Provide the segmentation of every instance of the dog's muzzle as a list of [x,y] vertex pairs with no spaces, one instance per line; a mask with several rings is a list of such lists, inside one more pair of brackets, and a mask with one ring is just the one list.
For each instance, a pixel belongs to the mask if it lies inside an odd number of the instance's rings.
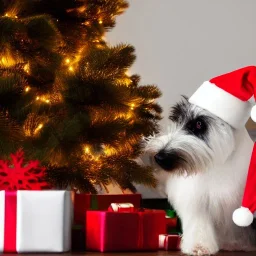
[[163,169],[167,171],[170,171],[174,169],[177,165],[177,164],[179,157],[177,153],[173,152],[167,152],[162,150],[154,156],[155,162]]

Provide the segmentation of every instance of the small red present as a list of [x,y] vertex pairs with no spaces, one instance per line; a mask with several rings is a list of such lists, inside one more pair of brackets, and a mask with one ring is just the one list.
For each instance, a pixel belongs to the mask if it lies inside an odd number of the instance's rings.
[[115,251],[138,251],[142,250],[155,251],[159,250],[159,235],[166,232],[165,211],[159,210],[150,210],[140,211],[136,210],[133,212],[128,213],[120,212],[98,211],[86,211],[86,246],[87,250],[104,252]]
[[88,210],[107,210],[111,203],[121,203],[125,202],[133,204],[135,208],[139,208],[140,207],[141,199],[141,194],[115,194],[117,195],[111,194],[102,195],[84,194],[78,194],[76,193],[73,198],[74,206],[74,223],[82,225],[85,224],[85,218],[87,209]]
[[167,251],[178,250],[180,250],[181,236],[178,234],[162,234],[160,235],[159,236],[159,249],[163,249]]

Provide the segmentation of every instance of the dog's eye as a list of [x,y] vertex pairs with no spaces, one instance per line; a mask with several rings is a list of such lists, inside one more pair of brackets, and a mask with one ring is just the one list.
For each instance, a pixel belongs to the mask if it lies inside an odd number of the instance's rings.
[[192,120],[187,123],[186,125],[186,129],[188,132],[193,134],[197,136],[203,135],[206,131],[207,130],[207,126],[205,122],[202,118],[199,118]]
[[202,127],[202,122],[201,121],[197,121],[196,123],[196,127],[197,129],[201,129]]

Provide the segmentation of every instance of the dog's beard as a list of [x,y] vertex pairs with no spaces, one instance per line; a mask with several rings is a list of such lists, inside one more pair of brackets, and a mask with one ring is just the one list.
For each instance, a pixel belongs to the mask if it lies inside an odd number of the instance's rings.
[[[164,149],[167,152],[174,156],[172,160],[171,168],[168,171],[176,172],[192,174],[205,169],[212,164],[212,150],[203,142],[190,135],[186,135],[182,129],[173,124],[170,131],[167,135],[163,135],[158,137],[152,138],[148,141],[146,147],[146,151],[151,155],[151,159],[159,152]],[[159,168],[158,164],[152,160],[155,168]]]
[[[187,102],[186,105],[186,114],[182,120],[172,122],[166,135],[161,135],[157,137],[151,137],[146,140],[146,152],[151,155],[151,159],[157,154],[164,152],[168,155],[168,160],[163,164],[157,164],[157,159],[153,162],[153,166],[158,169],[160,168],[174,174],[182,174],[191,175],[211,169],[216,165],[225,163],[235,148],[233,131],[231,127],[227,124],[207,111],[206,111]],[[187,122],[191,122],[192,119],[196,119],[198,116],[202,116],[206,117],[207,123],[207,132],[202,136],[196,136],[187,131]]]

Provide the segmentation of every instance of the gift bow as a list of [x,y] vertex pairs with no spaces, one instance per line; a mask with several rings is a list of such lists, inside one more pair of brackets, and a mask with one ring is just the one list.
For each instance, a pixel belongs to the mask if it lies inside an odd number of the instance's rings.
[[126,212],[127,213],[134,212],[134,205],[130,203],[111,203],[111,204],[108,209],[108,211],[115,212],[124,212],[122,213]]

